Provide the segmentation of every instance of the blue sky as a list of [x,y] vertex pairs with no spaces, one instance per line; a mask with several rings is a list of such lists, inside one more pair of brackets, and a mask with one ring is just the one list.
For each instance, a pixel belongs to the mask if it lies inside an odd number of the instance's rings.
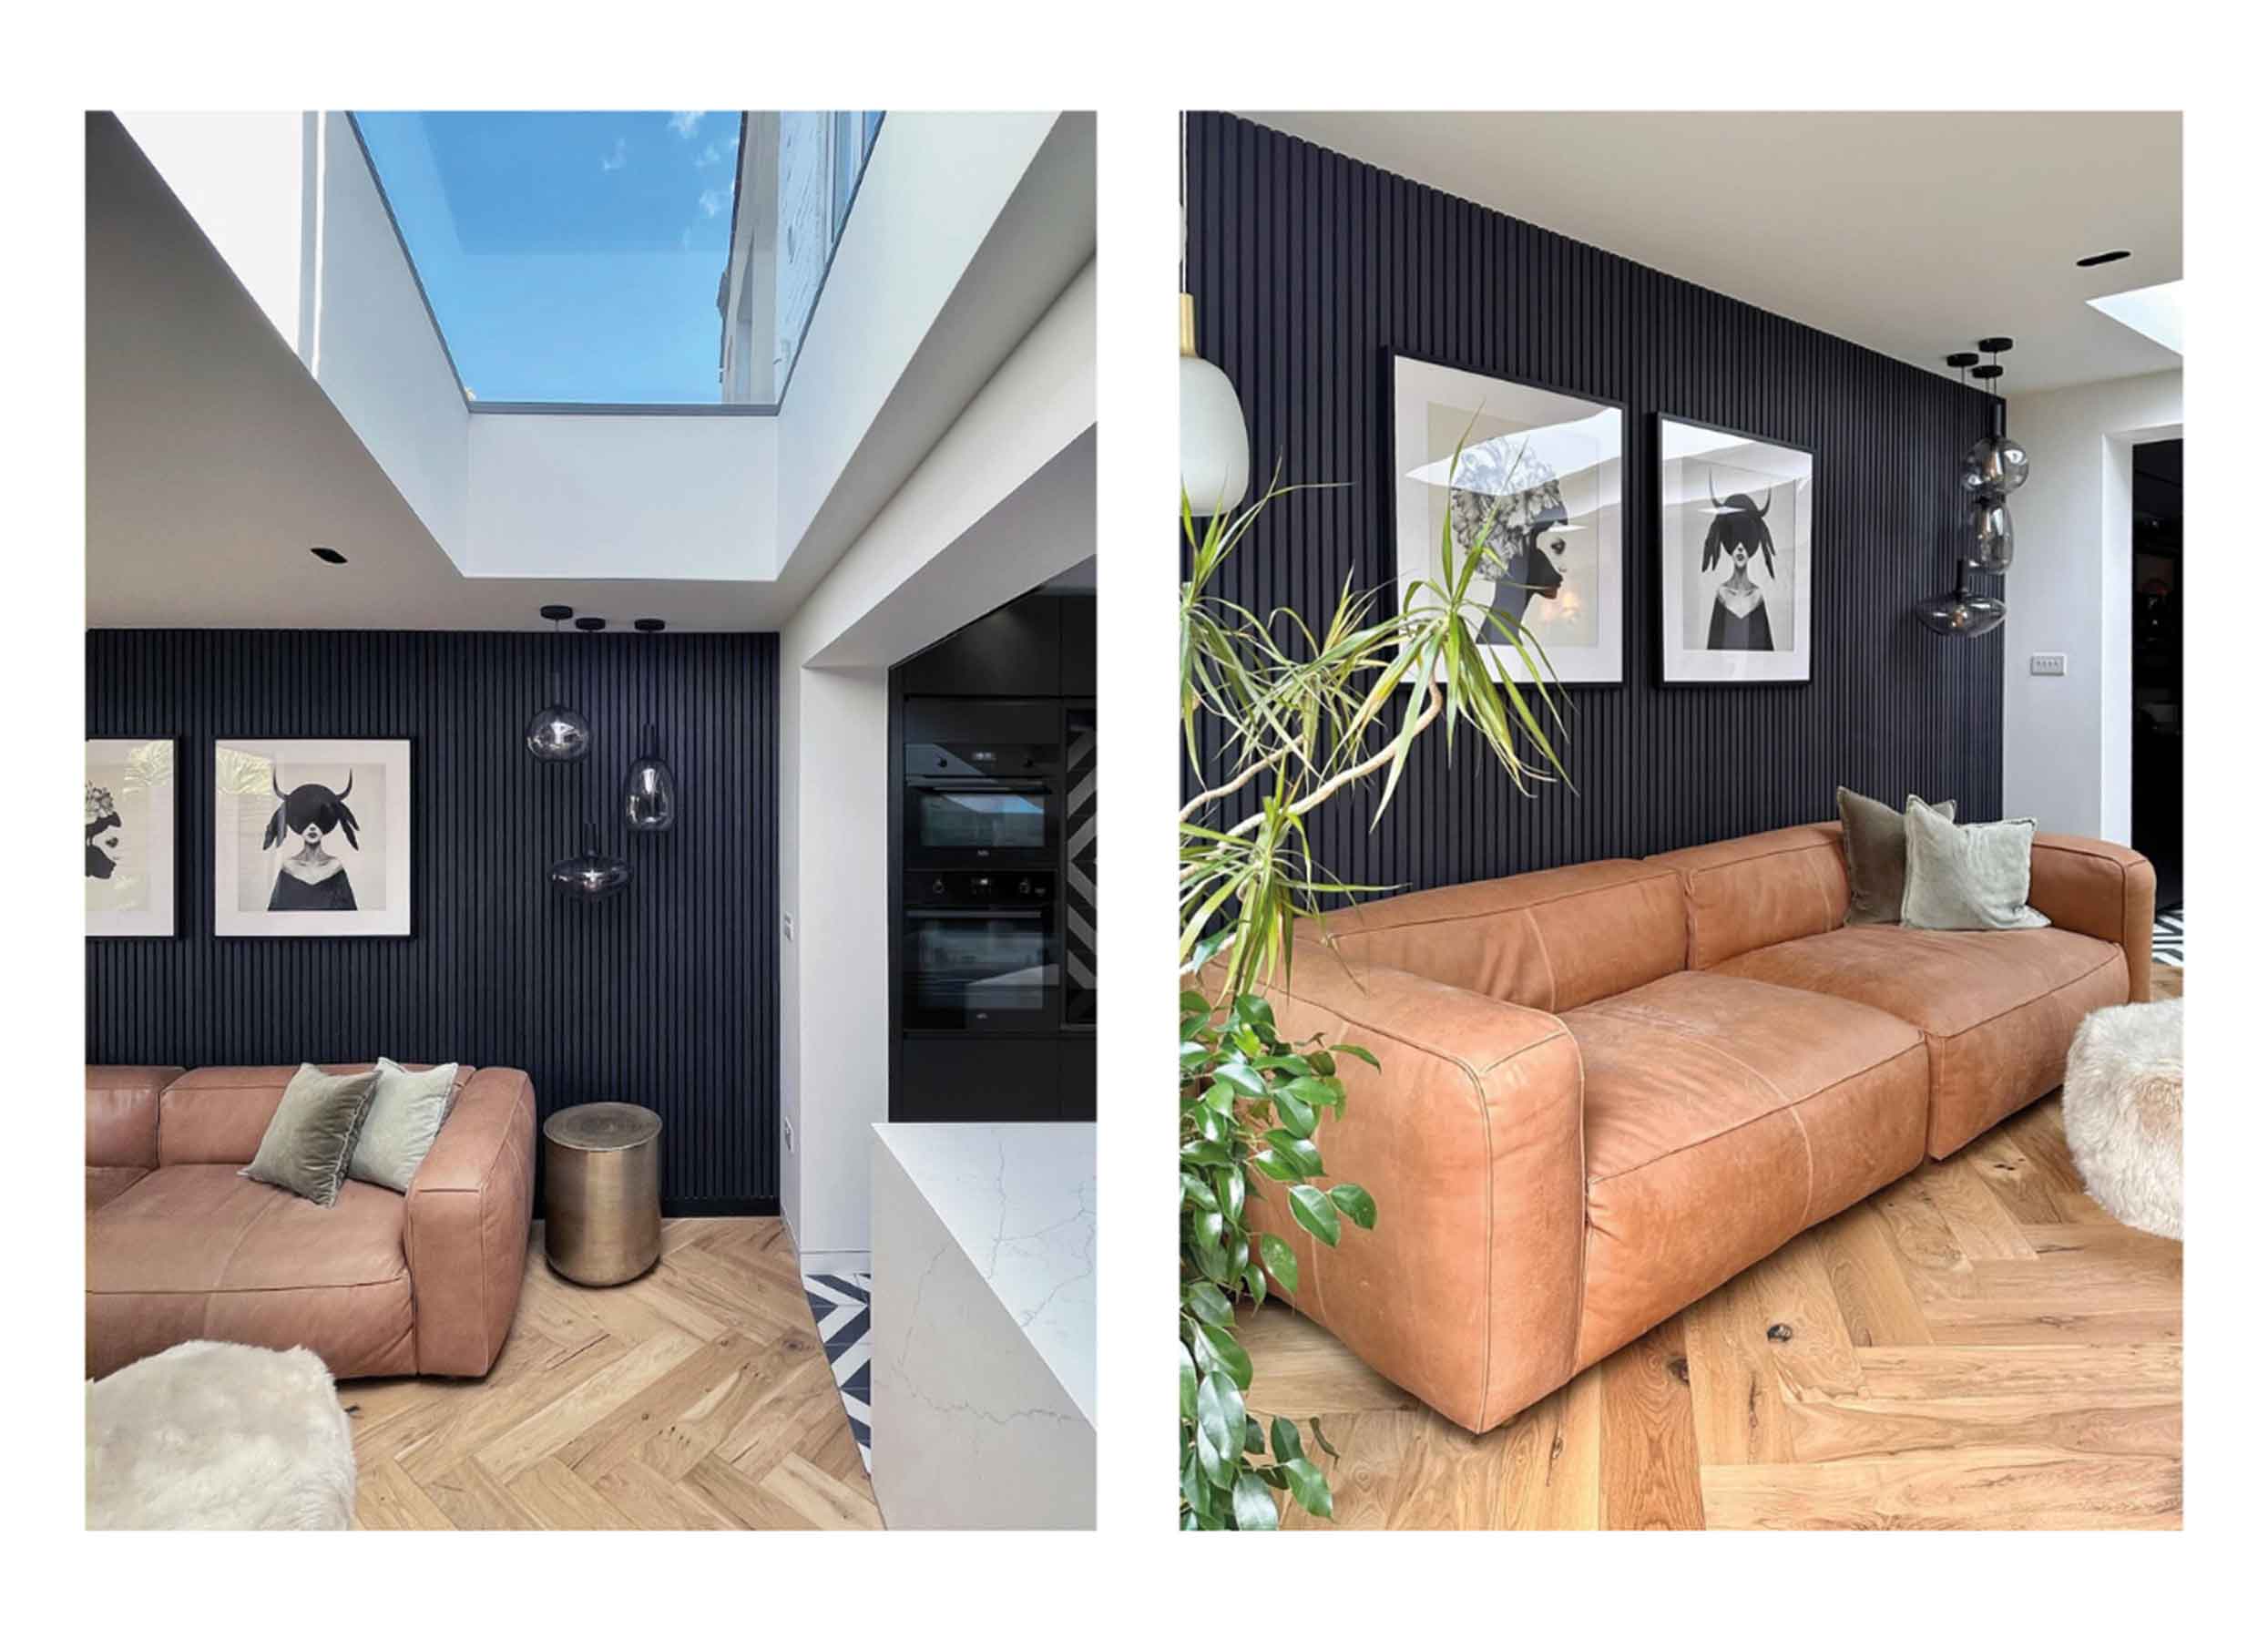
[[735,112],[618,112],[358,113],[356,118],[462,377],[476,398],[492,401],[705,404],[717,403],[718,285],[727,257],[741,117]]

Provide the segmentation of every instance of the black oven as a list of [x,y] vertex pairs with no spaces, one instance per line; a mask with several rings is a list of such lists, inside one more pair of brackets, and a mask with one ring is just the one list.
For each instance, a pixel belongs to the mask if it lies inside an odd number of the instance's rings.
[[1059,1025],[1062,999],[1060,938],[1057,918],[1055,873],[1043,871],[920,870],[906,873],[903,910],[901,1024],[905,1030],[1001,1032],[1052,1031]]
[[908,737],[904,756],[904,863],[907,867],[1055,868],[1062,835],[1063,762],[1059,721],[1052,707],[1039,712],[1021,703],[939,702],[925,712],[909,706]]

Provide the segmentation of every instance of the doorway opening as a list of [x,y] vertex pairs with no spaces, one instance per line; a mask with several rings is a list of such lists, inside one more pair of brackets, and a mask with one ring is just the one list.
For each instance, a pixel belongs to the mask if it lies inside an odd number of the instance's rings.
[[2157,907],[2161,914],[2182,906],[2182,438],[2137,444],[2133,450],[2132,803],[2132,846],[2151,860],[2157,873]]

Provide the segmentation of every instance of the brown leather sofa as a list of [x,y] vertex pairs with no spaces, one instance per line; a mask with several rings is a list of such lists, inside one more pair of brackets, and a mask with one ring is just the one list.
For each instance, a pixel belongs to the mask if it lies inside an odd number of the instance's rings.
[[[2041,835],[2034,843],[2030,902],[2055,925],[2037,931],[1946,933],[1843,924],[1848,896],[1839,825],[1804,825],[1652,857],[1580,866],[1374,901],[1324,919],[1336,953],[1303,932],[1288,989],[1270,992],[1284,1038],[1356,1041],[1378,1054],[1379,1072],[1343,1059],[1348,1109],[1316,1135],[1333,1175],[1363,1183],[1381,1204],[1378,1226],[1327,1249],[1303,1237],[1297,1305],[1374,1367],[1469,1430],[1491,1429],[1793,1238],[1934,1157],[1941,1158],[2059,1085],[2075,1027],[2089,1010],[2148,998],[2155,873],[2132,850],[2092,840]],[[1254,1226],[1292,1235],[1277,1187],[1255,1195]]]
[[479,1378],[505,1343],[519,1298],[531,1220],[536,1123],[535,1091],[524,1071],[498,1067],[462,1072],[455,1105],[406,1194],[350,1179],[331,1209],[238,1174],[254,1154],[296,1067],[182,1069],[140,1066],[87,1069],[87,1376],[96,1377],[193,1338],[314,1350],[337,1378],[414,1374]]

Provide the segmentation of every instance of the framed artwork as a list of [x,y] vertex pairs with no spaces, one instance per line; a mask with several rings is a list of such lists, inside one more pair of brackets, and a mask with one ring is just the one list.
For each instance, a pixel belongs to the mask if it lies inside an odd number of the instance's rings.
[[[1626,427],[1621,405],[1527,383],[1491,377],[1395,353],[1391,357],[1393,538],[1397,598],[1415,582],[1441,579],[1442,525],[1448,520],[1453,550],[1461,557],[1481,540],[1482,559],[1471,595],[1531,633],[1563,683],[1618,683],[1623,681]],[[1517,657],[1495,644],[1515,674],[1525,671]]]
[[1806,449],[1662,414],[1658,417],[1660,525],[1655,569],[1658,678],[1662,684],[1804,683],[1810,682],[1816,579],[1813,548],[1813,455]]
[[412,931],[411,742],[404,740],[220,740],[214,744],[214,934],[225,937],[407,937]]
[[92,938],[172,937],[176,932],[176,823],[178,802],[175,741],[136,737],[86,741],[85,818],[86,933]]

